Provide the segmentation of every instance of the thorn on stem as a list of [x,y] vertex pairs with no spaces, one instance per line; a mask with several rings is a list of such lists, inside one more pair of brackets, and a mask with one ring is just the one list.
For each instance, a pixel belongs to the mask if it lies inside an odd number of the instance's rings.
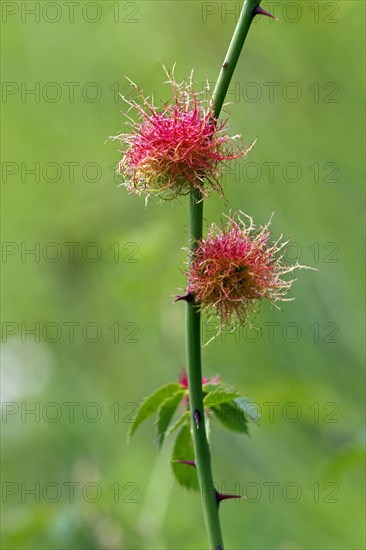
[[190,292],[185,293],[187,294],[181,295],[177,295],[176,298],[175,302],[181,301],[192,302],[194,298],[192,293]]
[[257,15],[263,15],[271,18],[278,21],[278,18],[273,15],[269,12],[257,5],[254,9],[253,14],[254,12],[254,16]]
[[200,412],[196,409],[194,412],[194,418],[196,425],[197,430],[199,429],[200,425],[201,417]]
[[229,499],[241,499],[242,497],[241,495],[223,494],[216,491],[216,500],[218,505],[219,505],[221,501]]

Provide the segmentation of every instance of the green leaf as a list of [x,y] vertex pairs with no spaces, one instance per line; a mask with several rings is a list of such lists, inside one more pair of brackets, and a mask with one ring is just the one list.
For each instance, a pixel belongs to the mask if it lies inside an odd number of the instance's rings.
[[194,461],[194,455],[192,439],[189,421],[183,425],[176,438],[173,450],[171,464],[172,470],[178,483],[188,489],[198,491],[199,489],[197,474],[196,469],[193,465],[178,463],[177,460],[189,460]]
[[260,417],[260,414],[256,405],[252,403],[248,397],[241,397],[237,399],[235,399],[236,404],[243,410],[246,416],[247,421],[251,423],[255,423],[259,421]]
[[186,391],[187,390],[181,389],[170,397],[164,400],[159,410],[156,424],[157,434],[157,441],[160,449],[164,441],[166,434],[168,428],[171,420],[178,406],[181,402]]
[[203,384],[202,389],[203,387],[203,393],[206,394],[211,391],[213,391],[219,387],[221,387],[217,384],[214,384],[210,382]]
[[171,396],[181,389],[181,385],[177,383],[171,383],[163,386],[144,399],[141,403],[135,421],[131,424],[128,436],[129,439],[141,424],[158,410],[164,400]]
[[170,426],[169,427],[166,433],[166,434],[165,438],[169,437],[172,433],[178,429],[189,417],[190,413],[190,411],[186,411],[175,423]]
[[245,411],[234,401],[230,402],[222,403],[218,406],[210,407],[217,419],[227,428],[233,431],[248,434],[248,423]]
[[222,386],[218,386],[217,388],[207,394],[204,398],[203,402],[205,407],[210,407],[222,404],[223,403],[230,402],[242,395],[234,389],[228,387]]

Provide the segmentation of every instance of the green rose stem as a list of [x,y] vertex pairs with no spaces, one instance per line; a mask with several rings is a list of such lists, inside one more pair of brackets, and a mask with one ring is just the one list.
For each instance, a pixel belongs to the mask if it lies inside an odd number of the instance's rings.
[[[186,331],[187,363],[192,432],[196,466],[206,527],[210,546],[213,550],[224,550],[223,542],[220,525],[218,503],[213,481],[210,451],[206,434],[203,401],[201,355],[201,333],[199,304],[193,301],[187,301]],[[245,0],[239,19],[237,24],[213,94],[215,120],[218,118],[236,65],[249,29],[261,0]],[[190,239],[190,257],[193,258],[198,241],[202,239],[203,201],[200,191],[194,190],[190,195],[189,235]]]

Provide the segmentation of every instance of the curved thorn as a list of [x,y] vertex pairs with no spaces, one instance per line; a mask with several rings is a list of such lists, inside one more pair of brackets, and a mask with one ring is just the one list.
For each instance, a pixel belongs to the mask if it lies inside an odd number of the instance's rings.
[[216,491],[216,500],[219,505],[221,501],[229,499],[242,499],[242,497],[241,495],[223,494]]
[[253,13],[255,14],[253,15],[263,15],[271,18],[278,21],[278,18],[273,15],[269,12],[257,5],[254,9]]
[[192,293],[190,292],[185,293],[187,294],[181,295],[177,295],[175,301],[176,302],[181,301],[192,302],[194,298]]

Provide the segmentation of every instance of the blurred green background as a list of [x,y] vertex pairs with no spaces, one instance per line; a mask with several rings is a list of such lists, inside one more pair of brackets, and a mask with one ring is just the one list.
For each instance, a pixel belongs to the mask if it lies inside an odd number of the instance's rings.
[[[163,205],[127,194],[113,172],[119,159],[118,145],[106,139],[123,131],[125,106],[117,93],[131,94],[126,75],[157,101],[170,97],[161,63],[170,68],[176,63],[176,76],[180,81],[194,68],[198,89],[206,79],[215,82],[239,12],[240,2],[145,1],[127,2],[109,0],[93,2],[2,2],[3,133],[2,158],[3,239],[2,336],[2,504],[4,549],[197,549],[207,547],[199,497],[175,485],[169,466],[170,444],[159,454],[155,445],[152,420],[138,431],[131,445],[126,446],[126,434],[141,398],[163,383],[176,380],[184,364],[184,305],[171,303],[184,284],[184,247],[187,242],[187,200]],[[231,166],[225,178],[226,203],[215,194],[204,204],[206,221],[219,222],[223,212],[239,207],[262,225],[274,211],[273,237],[283,234],[292,242],[288,255],[320,270],[300,272],[292,293],[296,300],[285,305],[281,313],[264,304],[255,322],[260,330],[226,334],[203,349],[204,371],[209,376],[219,373],[225,381],[242,389],[253,401],[258,421],[252,424],[250,438],[224,432],[220,426],[213,426],[213,468],[219,489],[247,495],[247,501],[224,503],[221,514],[224,537],[228,549],[364,549],[363,522],[364,514],[363,261],[363,87],[364,3],[350,0],[337,2],[264,2],[282,21],[257,20],[251,29],[228,96],[232,134],[241,133],[245,142],[259,138],[249,158]],[[213,325],[204,325],[204,336],[209,334]]]

